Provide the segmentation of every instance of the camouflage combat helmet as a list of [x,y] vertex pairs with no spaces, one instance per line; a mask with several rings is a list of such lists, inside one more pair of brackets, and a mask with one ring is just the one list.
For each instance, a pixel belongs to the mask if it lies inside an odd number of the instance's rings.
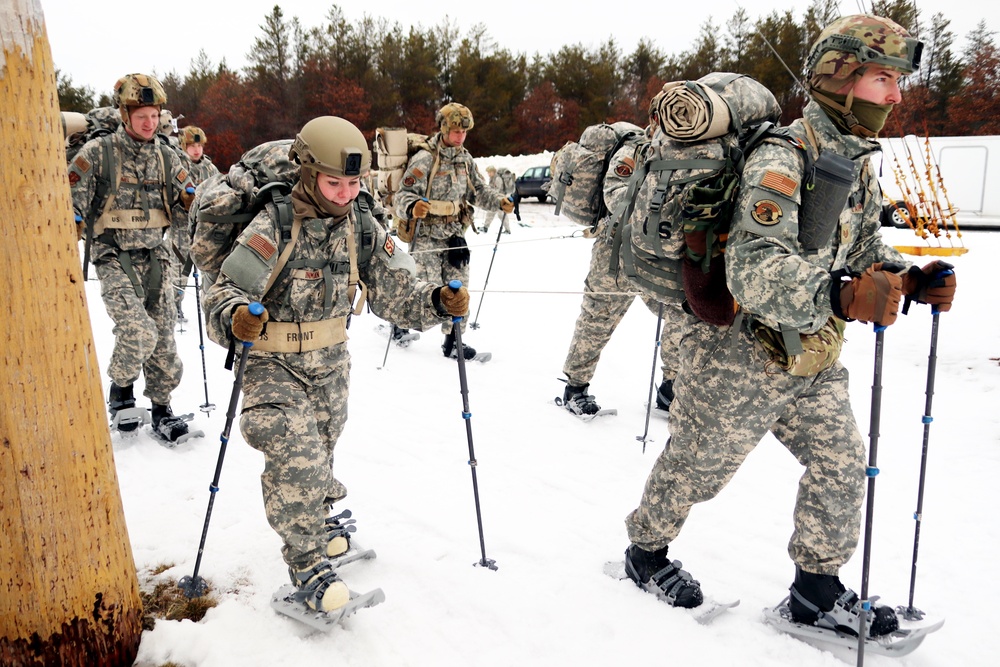
[[442,132],[448,132],[454,130],[471,130],[474,126],[474,121],[472,113],[466,106],[454,102],[445,105],[435,114],[435,121]]
[[156,78],[145,74],[135,73],[125,75],[116,82],[112,98],[113,105],[118,109],[122,119],[125,123],[129,123],[128,112],[128,107],[155,106],[160,107],[167,102],[167,97],[161,84]]
[[806,67],[809,76],[825,75],[836,81],[845,81],[864,65],[871,63],[893,68],[905,74],[910,74],[919,68],[923,44],[919,40],[912,38],[906,30],[890,19],[869,14],[859,14],[842,17],[833,22],[822,31],[811,48]]
[[179,140],[182,148],[192,144],[199,143],[203,145],[207,144],[207,139],[205,133],[201,128],[194,126],[186,126],[180,130],[180,138]]
[[333,116],[323,116],[314,119],[305,124],[296,137],[289,153],[289,158],[298,161],[303,168],[338,177],[366,176],[371,168],[371,152],[366,146],[367,142],[359,129],[350,122],[342,118]]

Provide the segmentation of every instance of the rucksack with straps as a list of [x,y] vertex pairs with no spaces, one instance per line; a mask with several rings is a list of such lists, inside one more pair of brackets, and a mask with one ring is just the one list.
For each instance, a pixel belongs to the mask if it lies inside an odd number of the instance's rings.
[[[287,157],[293,140],[278,140],[259,145],[247,151],[227,173],[213,175],[199,186],[191,208],[190,223],[192,261],[206,277],[206,286],[215,280],[223,264],[233,249],[240,234],[267,203],[273,204],[280,224],[279,262],[272,273],[272,284],[287,261],[286,247],[294,242],[294,212],[290,193],[298,179],[300,166]],[[358,266],[366,266],[372,255],[375,230],[374,212],[375,202],[370,193],[363,188],[355,200],[354,210],[360,225],[355,229]]]
[[693,313],[703,320],[719,326],[733,323],[736,306],[726,284],[724,252],[746,156],[773,128],[781,113],[776,98],[766,87],[746,75],[718,72],[694,80],[666,83],[658,107],[659,127],[631,178],[627,193],[612,216],[613,238],[612,271],[622,268],[628,277],[640,290],[664,304],[686,302]]
[[515,184],[516,176],[511,170],[506,167],[499,167],[496,172],[503,184],[503,193],[509,195],[513,195],[515,191]]
[[563,213],[573,221],[582,225],[593,226],[608,213],[604,203],[603,184],[611,157],[626,143],[637,143],[645,140],[645,130],[631,123],[621,121],[612,124],[602,123],[586,128],[578,141],[566,143],[552,158],[551,167],[552,179],[548,185],[549,193],[555,200],[555,216]]
[[398,190],[410,158],[421,149],[429,149],[427,135],[409,132],[405,128],[393,127],[378,127],[376,131],[373,147],[378,171],[377,187],[379,196],[386,207],[393,206],[393,196]]

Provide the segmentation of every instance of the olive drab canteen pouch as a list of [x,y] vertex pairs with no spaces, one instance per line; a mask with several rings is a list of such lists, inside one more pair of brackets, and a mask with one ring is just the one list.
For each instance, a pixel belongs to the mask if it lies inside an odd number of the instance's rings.
[[712,325],[723,326],[732,324],[737,307],[725,281],[724,253],[746,156],[774,126],[781,113],[774,95],[760,83],[745,75],[717,72],[694,80],[665,83],[658,107],[659,129],[651,140],[641,164],[637,164],[621,204],[610,214],[614,237],[610,271],[623,270],[634,285],[650,297],[665,303],[687,303],[692,313]]
[[631,123],[617,122],[612,124],[601,123],[586,128],[578,141],[567,143],[555,153],[551,162],[551,173],[552,179],[548,185],[548,192],[555,200],[555,215],[565,214],[568,218],[581,225],[592,226],[608,213],[604,203],[603,184],[610,160],[621,146],[645,140],[645,130]]
[[428,135],[408,132],[405,128],[393,127],[378,127],[373,142],[373,152],[375,156],[378,173],[376,188],[384,206],[391,207],[394,193],[399,189],[409,158],[422,148],[427,148]]
[[758,342],[762,345],[774,365],[794,376],[801,377],[812,377],[833,366],[839,358],[844,342],[845,322],[835,317],[830,317],[823,327],[813,334],[799,334],[802,350],[801,354],[788,355],[782,333],[754,320],[750,321],[750,328]]
[[799,225],[798,240],[806,252],[815,252],[826,246],[839,222],[840,216],[847,204],[855,179],[855,163],[848,158],[829,152],[822,152],[807,170],[802,186],[802,202],[799,212]]
[[248,150],[226,174],[215,174],[198,187],[190,214],[191,258],[200,271],[213,277],[217,275],[240,233],[268,202],[275,204],[281,221],[284,241],[289,241],[293,214],[290,192],[299,175],[299,165],[289,160],[288,155],[292,140],[279,140],[265,143]]

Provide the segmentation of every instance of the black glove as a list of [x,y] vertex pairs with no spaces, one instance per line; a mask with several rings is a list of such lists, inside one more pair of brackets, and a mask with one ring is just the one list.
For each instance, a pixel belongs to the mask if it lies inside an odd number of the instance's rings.
[[902,312],[906,313],[911,300],[932,305],[936,311],[945,312],[950,311],[957,285],[957,280],[951,264],[939,260],[935,260],[921,268],[912,265],[909,270],[902,278],[902,291],[906,298]]
[[448,239],[448,261],[455,269],[460,269],[468,265],[470,260],[471,254],[464,237],[455,235]]

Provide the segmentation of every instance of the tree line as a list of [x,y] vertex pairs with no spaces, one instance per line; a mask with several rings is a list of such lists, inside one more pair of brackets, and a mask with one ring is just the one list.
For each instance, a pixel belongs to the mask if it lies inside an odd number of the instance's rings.
[[[474,112],[475,128],[465,143],[473,155],[532,154],[561,147],[593,123],[625,120],[644,126],[650,98],[668,81],[695,79],[714,70],[748,74],[770,88],[782,106],[783,123],[798,117],[807,99],[800,82],[808,50],[823,27],[840,15],[837,0],[812,0],[800,20],[788,9],[753,19],[740,7],[720,27],[710,18],[700,26],[691,48],[671,55],[645,37],[627,54],[613,37],[593,49],[574,43],[548,55],[513,53],[495,43],[484,24],[477,24],[463,36],[448,17],[431,28],[404,27],[369,15],[351,24],[337,4],[332,5],[322,26],[306,27],[295,17],[287,19],[279,4],[266,15],[249,51],[247,68],[236,72],[224,62],[213,64],[202,49],[191,61],[189,73],[160,75],[174,116],[183,115],[182,125],[200,125],[209,136],[208,152],[223,170],[246,150],[264,141],[292,137],[305,122],[319,115],[339,115],[353,122],[371,139],[377,126],[405,127],[411,131],[432,133],[435,111],[449,101],[462,102]],[[957,53],[949,19],[937,13],[926,22],[912,0],[873,1],[870,12],[891,18],[925,42],[921,69],[904,81],[904,102],[892,115],[884,136],[940,136],[1000,134],[1000,52],[984,20],[969,34],[963,52]],[[65,111],[82,111],[110,104],[110,94],[74,86],[70,76],[57,72],[60,107]]]

